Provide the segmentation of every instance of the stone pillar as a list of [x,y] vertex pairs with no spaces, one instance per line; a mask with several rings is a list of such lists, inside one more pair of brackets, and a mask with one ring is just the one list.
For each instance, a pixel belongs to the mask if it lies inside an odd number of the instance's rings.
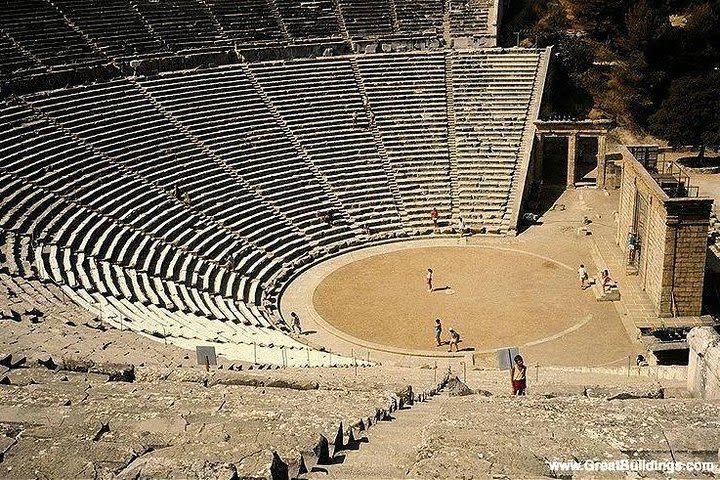
[[569,135],[568,140],[567,175],[567,188],[572,189],[575,185],[576,164],[577,156],[576,150],[577,142],[577,136],[574,132]]
[[542,177],[543,173],[544,151],[544,137],[541,133],[536,136],[535,149],[535,160],[534,173],[535,171],[534,180],[539,181]]
[[603,133],[597,137],[597,182],[597,188],[604,189],[606,184],[606,137]]

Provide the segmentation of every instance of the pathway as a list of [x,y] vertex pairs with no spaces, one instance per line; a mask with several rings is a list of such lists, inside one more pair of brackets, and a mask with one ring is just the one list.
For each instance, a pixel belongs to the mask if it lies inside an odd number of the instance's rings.
[[[358,450],[342,452],[345,457],[344,462],[327,467],[328,473],[324,478],[364,478],[405,478],[417,459],[417,454],[424,441],[424,430],[430,421],[437,418],[447,397],[443,394],[433,397],[424,402],[415,403],[413,407],[397,411],[392,414],[394,420],[378,423],[369,430],[368,443],[361,443]],[[312,472],[308,477],[320,477],[319,473]]]

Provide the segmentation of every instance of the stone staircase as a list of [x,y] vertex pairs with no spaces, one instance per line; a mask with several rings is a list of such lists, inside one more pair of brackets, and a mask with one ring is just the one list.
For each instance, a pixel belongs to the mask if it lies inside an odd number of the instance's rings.
[[84,32],[52,1],[47,2],[55,9],[56,9],[68,26],[85,40],[95,53],[104,56],[104,54],[100,46],[88,35]]
[[339,0],[332,0],[333,8],[338,25],[343,39],[349,43],[352,48],[353,44],[352,39],[348,31],[341,5]]
[[412,222],[404,205],[397,181],[395,177],[395,172],[391,164],[381,135],[376,124],[362,76],[355,58],[351,56],[350,61],[354,78],[364,106],[366,115],[369,120],[369,128],[372,136],[380,159],[388,180],[388,186],[398,210],[399,215],[405,225],[411,225]]
[[272,115],[279,127],[281,128],[299,156],[314,175],[323,191],[340,210],[344,220],[352,229],[357,236],[362,232],[362,228],[354,220],[354,219],[345,213],[347,210],[326,177],[312,161],[305,150],[269,98],[251,70],[245,64],[241,64],[240,67]]
[[[392,414],[392,421],[376,424],[355,448],[340,452],[330,464],[310,472],[300,478],[466,478],[470,475],[474,478],[577,478],[559,471],[552,461],[627,461],[636,460],[717,462],[720,439],[715,433],[720,426],[720,403],[689,398],[681,380],[622,375],[620,371],[569,370],[559,368],[545,370],[537,381],[530,369],[528,396],[518,397],[510,396],[508,371],[476,370],[467,372],[465,384],[451,377],[448,385],[439,395],[417,404],[411,409],[400,409]],[[688,478],[707,478],[707,473],[688,476]]]
[[224,29],[214,13],[207,3],[203,0],[198,0],[198,4],[204,11],[207,14],[217,31],[220,32],[221,38],[226,40],[231,41],[233,40],[225,33]]
[[[456,121],[454,104],[453,63],[453,52],[448,50],[445,54],[446,90],[447,117],[448,119],[448,137],[450,184],[451,220],[460,217],[459,206],[459,196],[458,189],[459,185],[457,155]],[[449,4],[447,11],[449,13]]]
[[513,187],[508,200],[508,206],[502,219],[503,228],[511,235],[515,234],[518,225],[528,170],[533,147],[536,128],[534,122],[538,118],[551,54],[551,50],[546,50],[539,60],[540,64],[533,87],[528,115],[529,122],[526,122],[519,151],[522,157],[514,172],[512,182]]
[[443,36],[444,42],[447,47],[452,47],[452,40],[451,17],[451,13],[452,5],[451,0],[444,0],[443,5]]
[[400,31],[400,27],[395,0],[387,0],[390,8],[389,14],[390,12],[392,23],[394,33],[398,33]]
[[142,14],[138,8],[137,1],[131,0],[129,4],[132,11],[136,13],[140,21],[154,39],[162,45],[164,49],[168,51],[173,51],[162,36],[158,34],[152,26]]
[[269,7],[279,27],[285,41],[290,42],[292,41],[291,37],[289,33],[275,1],[276,0],[267,0],[267,4]]

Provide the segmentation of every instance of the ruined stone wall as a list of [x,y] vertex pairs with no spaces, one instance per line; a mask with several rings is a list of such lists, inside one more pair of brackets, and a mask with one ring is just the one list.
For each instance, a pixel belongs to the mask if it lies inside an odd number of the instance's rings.
[[[695,316],[701,314],[703,285],[704,281],[707,249],[707,239],[708,223],[701,220],[696,221],[686,218],[675,224],[670,223],[666,238],[665,252],[665,262],[667,266],[664,270],[663,286],[661,303],[669,308],[671,300],[671,292],[674,291],[675,301],[675,310],[679,316]],[[673,265],[673,255],[676,259]]]
[[666,222],[666,213],[663,203],[649,191],[647,192],[648,206],[646,221],[647,227],[646,233],[641,240],[640,267],[640,274],[646,291],[654,305],[659,316],[668,316],[671,312],[670,307],[669,282],[667,272],[672,259],[667,255],[672,255],[673,249],[668,249],[667,240],[668,233]]
[[616,242],[623,252],[627,253],[627,234],[632,230],[635,198],[636,194],[635,175],[628,169],[623,169],[620,177],[620,197],[618,211],[618,226],[616,234]]
[[628,234],[635,229],[638,201],[644,201],[646,205],[642,221],[645,225],[644,233],[640,234],[639,242],[640,250],[639,274],[642,280],[646,292],[658,311],[667,306],[663,305],[662,298],[664,271],[666,235],[665,217],[666,213],[662,203],[654,193],[651,185],[643,179],[637,165],[626,161],[623,166],[620,203],[618,213],[618,227],[616,235],[616,241],[625,255],[629,255],[628,240]]
[[[616,240],[625,255],[629,255],[628,234],[637,230],[640,253],[637,268],[643,287],[656,308],[657,316],[697,316],[701,314],[703,286],[707,248],[706,241],[712,200],[699,198],[669,198],[643,166],[626,151],[623,155],[623,168]],[[637,228],[642,224],[645,228]]]
[[720,335],[711,327],[699,327],[691,330],[687,337],[690,348],[688,371],[688,389],[694,397],[709,399],[720,399]]

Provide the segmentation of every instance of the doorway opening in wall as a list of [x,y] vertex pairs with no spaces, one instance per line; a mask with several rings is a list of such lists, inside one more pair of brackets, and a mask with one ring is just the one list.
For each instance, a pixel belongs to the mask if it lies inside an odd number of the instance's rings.
[[567,173],[568,137],[558,137],[546,136],[543,143],[543,165],[542,174],[543,184],[560,186],[564,189],[567,183]]
[[577,142],[576,162],[575,177],[574,181],[576,186],[597,186],[598,164],[597,158],[598,152],[598,139],[594,137],[578,137]]
[[689,359],[689,349],[685,348],[683,349],[676,349],[656,351],[653,352],[657,360],[657,365],[680,365],[684,366],[688,365]]

